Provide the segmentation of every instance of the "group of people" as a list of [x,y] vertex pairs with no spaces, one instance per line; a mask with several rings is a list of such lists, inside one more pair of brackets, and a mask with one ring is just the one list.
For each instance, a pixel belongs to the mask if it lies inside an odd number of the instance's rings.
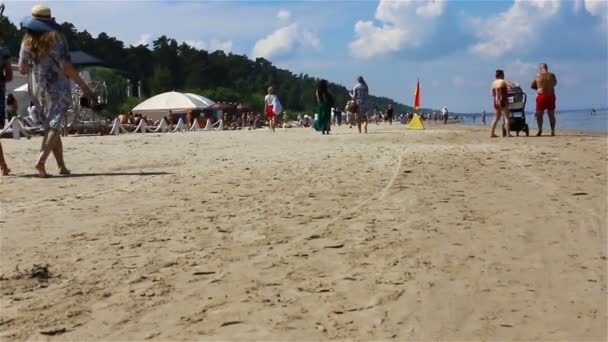
[[[65,115],[71,103],[71,90],[70,79],[76,83],[88,99],[93,97],[91,90],[71,63],[67,42],[61,31],[61,27],[52,16],[50,8],[43,5],[37,5],[32,8],[32,14],[20,23],[25,30],[21,45],[19,56],[19,72],[24,75],[29,75],[28,89],[35,103],[44,131],[40,152],[35,167],[39,177],[44,178],[49,176],[46,170],[46,162],[49,156],[53,154],[57,162],[59,173],[63,175],[70,174],[70,170],[66,166],[63,154],[63,147],[60,133]],[[12,79],[12,69],[10,63],[10,57],[4,48],[0,48],[2,52],[2,68],[0,113],[5,113],[4,103],[5,83]],[[10,171],[5,161],[2,149],[0,144],[0,164],[2,175],[8,175]]]
[[[544,112],[547,111],[551,130],[551,136],[555,135],[556,120],[555,113],[556,104],[555,89],[557,82],[556,75],[548,71],[548,65],[542,62],[539,66],[539,72],[532,81],[531,88],[537,92],[535,116],[537,121],[538,131],[536,135],[541,137],[543,130]],[[508,90],[519,87],[516,83],[506,80],[504,71],[500,69],[495,72],[495,79],[491,85],[493,100],[493,104],[495,111],[495,116],[491,126],[490,137],[498,137],[495,133],[496,127],[501,117],[504,119],[504,127],[508,137],[512,136],[510,132],[510,115],[508,95]]]
[[237,115],[233,115],[230,122],[228,126],[229,130],[234,130],[243,129],[247,127],[250,130],[262,127],[261,116],[259,113],[257,114],[253,112],[245,112],[238,118]]
[[153,125],[153,120],[149,119],[146,115],[143,115],[139,113],[134,114],[131,110],[128,114],[119,114],[118,117],[119,122],[123,125],[132,125],[136,126],[139,125],[142,120],[147,124],[151,125],[152,123]]
[[[71,63],[66,40],[48,7],[43,5],[37,5],[32,8],[32,15],[24,19],[20,25],[25,29],[19,55],[19,69],[20,73],[29,75],[29,90],[34,100],[29,106],[36,109],[36,118],[42,125],[45,132],[35,169],[40,177],[48,177],[46,162],[50,154],[54,154],[59,170],[59,174],[69,174],[70,170],[66,166],[64,158],[62,141],[59,133],[66,113],[71,103],[70,78],[78,85],[86,97],[91,98],[92,92]],[[536,117],[539,129],[537,136],[542,135],[544,110],[548,111],[551,135],[555,135],[555,87],[557,83],[556,76],[548,71],[548,65],[543,63],[539,66],[540,71],[531,84],[531,88],[537,91],[536,106]],[[369,101],[369,88],[363,77],[359,76],[356,84],[350,92],[351,100],[346,104],[345,111],[351,127],[355,124],[360,132],[367,132],[368,116],[380,113],[377,107],[372,111]],[[518,86],[514,83],[506,80],[503,70],[497,70],[492,85],[493,104],[495,109],[495,116],[491,126],[491,137],[497,137],[495,130],[500,117],[504,118],[506,132],[511,136],[509,128],[509,112],[508,89]],[[323,79],[318,82],[315,94],[318,115],[312,127],[324,135],[331,133],[332,109],[337,107],[328,87],[328,81]],[[10,115],[17,115],[17,102],[11,93],[5,102],[5,84],[13,79],[8,51],[0,46],[0,55],[2,66],[0,76],[0,125],[4,126],[6,111]],[[269,87],[268,92],[264,99],[264,108],[270,127],[274,132],[276,119],[283,111],[279,99],[274,93],[273,87]],[[242,117],[241,126],[255,127],[262,117],[246,112]],[[121,122],[136,124],[148,118],[131,114],[121,118]],[[0,143],[0,166],[2,175],[7,175],[10,171],[4,157]],[[386,120],[391,124],[394,117],[393,107],[389,106],[386,112]],[[340,124],[342,111],[334,111],[334,116]],[[448,117],[447,110],[444,106],[442,117],[445,123]],[[166,119],[169,124],[173,123],[172,112]],[[485,114],[482,118],[485,125]],[[439,115],[435,115],[436,122]]]
[[[485,110],[484,110],[481,115],[481,120],[483,125],[485,126],[487,122],[486,123],[487,115]],[[477,114],[473,114],[472,117],[473,122],[475,122],[477,117]]]
[[[345,109],[350,125],[356,124],[360,134],[362,131],[362,127],[367,134],[368,116],[370,114],[369,97],[369,88],[363,77],[359,76],[357,79],[357,83],[350,92],[351,99],[346,105]],[[330,134],[332,118],[332,108],[335,108],[335,101],[333,95],[329,92],[327,80],[323,79],[318,82],[315,94],[317,103],[317,117],[313,124],[313,128],[325,135]]]
[[[172,127],[178,124],[179,120],[181,119],[188,124],[188,128],[196,124],[201,128],[205,127],[208,118],[201,117],[200,111],[196,110],[189,110],[185,113],[175,113],[171,109],[163,118],[168,126]],[[149,126],[157,126],[161,124],[161,120],[154,120],[147,117],[147,115],[139,113],[134,114],[131,110],[128,114],[119,114],[118,118],[120,123],[124,125],[129,125],[138,126],[142,121]]]

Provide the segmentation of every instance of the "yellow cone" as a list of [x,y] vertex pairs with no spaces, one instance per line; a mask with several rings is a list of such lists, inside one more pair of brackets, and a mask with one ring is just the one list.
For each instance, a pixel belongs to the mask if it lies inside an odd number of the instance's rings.
[[419,114],[414,114],[414,116],[410,122],[407,127],[409,129],[422,130],[426,129],[425,128],[423,124],[422,121],[418,115]]

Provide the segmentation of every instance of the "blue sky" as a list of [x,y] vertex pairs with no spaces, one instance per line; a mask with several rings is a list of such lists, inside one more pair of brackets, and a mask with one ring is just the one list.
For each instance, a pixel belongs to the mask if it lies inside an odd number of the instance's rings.
[[[94,34],[104,32],[116,36],[128,44],[148,43],[161,34],[210,50],[221,49],[252,57],[263,56],[280,67],[328,79],[351,87],[359,73],[366,78],[373,94],[390,97],[411,105],[416,79],[421,81],[423,106],[437,108],[447,105],[452,111],[471,112],[492,109],[489,86],[496,68],[504,69],[508,78],[527,87],[541,62],[546,62],[558,78],[558,107],[565,109],[599,107],[608,107],[608,2],[603,0],[483,1],[447,1],[431,0],[409,1],[231,1],[227,2],[179,1],[47,1],[58,21],[68,21]],[[33,2],[4,1],[7,6],[6,13],[15,23],[28,14]]]

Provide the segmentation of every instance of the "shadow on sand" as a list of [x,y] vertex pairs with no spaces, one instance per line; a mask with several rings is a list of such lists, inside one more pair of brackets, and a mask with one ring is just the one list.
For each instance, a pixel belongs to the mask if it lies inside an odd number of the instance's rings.
[[[154,176],[171,175],[174,173],[162,172],[117,172],[113,173],[109,172],[107,173],[75,173],[67,175],[50,175],[49,179],[50,178],[60,179],[61,178],[72,178],[95,177],[103,177],[126,176],[141,176],[145,177]],[[15,177],[22,178],[39,178],[37,174],[29,174],[25,175],[20,175]]]
[[367,133],[363,132],[364,133],[359,133],[358,131],[348,132],[332,132],[328,135],[357,135],[362,134],[360,135],[371,134],[369,135],[378,134],[402,134],[405,132],[401,130],[396,130],[394,131],[371,131]]

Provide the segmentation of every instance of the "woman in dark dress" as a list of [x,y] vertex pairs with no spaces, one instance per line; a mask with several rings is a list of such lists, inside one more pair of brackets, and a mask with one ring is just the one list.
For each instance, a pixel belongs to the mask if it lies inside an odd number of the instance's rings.
[[334,103],[333,96],[329,93],[328,88],[328,82],[325,80],[320,80],[317,86],[316,96],[318,107],[318,117],[314,124],[314,129],[323,133],[321,134],[329,134],[331,125],[331,109]]

